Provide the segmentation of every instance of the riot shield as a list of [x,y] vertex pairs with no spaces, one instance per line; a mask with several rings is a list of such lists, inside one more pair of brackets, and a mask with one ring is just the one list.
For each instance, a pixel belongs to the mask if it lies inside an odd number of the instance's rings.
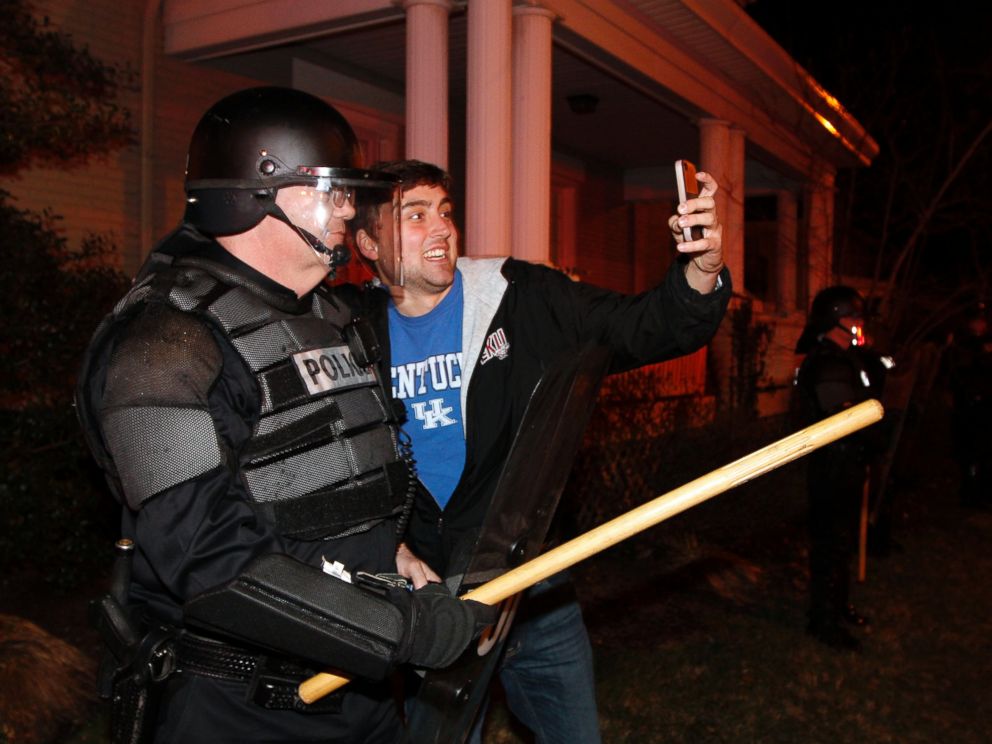
[[[452,558],[448,584],[454,593],[462,594],[539,555],[593,408],[609,362],[609,351],[603,347],[587,345],[578,352],[566,355],[547,368],[534,389],[510,449],[484,521],[473,547]],[[426,673],[410,713],[406,740],[414,744],[464,742],[485,697],[515,612],[518,596],[503,603],[499,624],[466,651],[452,667]]]

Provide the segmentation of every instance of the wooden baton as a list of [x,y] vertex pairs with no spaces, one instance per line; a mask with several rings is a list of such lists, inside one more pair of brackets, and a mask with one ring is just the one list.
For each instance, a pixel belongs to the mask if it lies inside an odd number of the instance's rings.
[[[884,412],[878,400],[868,400],[805,428],[637,507],[515,568],[463,595],[460,599],[470,599],[487,604],[495,604],[640,532],[732,488],[740,485],[880,420]],[[304,702],[311,703],[348,683],[348,678],[326,673],[320,673],[304,681],[297,692]]]

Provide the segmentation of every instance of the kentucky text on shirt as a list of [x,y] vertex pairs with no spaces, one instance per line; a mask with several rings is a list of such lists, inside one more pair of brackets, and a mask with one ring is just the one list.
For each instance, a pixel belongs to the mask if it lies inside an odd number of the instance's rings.
[[461,387],[461,373],[462,353],[458,352],[430,356],[423,360],[392,367],[393,395],[399,399],[406,399],[426,394],[430,391],[441,391]]

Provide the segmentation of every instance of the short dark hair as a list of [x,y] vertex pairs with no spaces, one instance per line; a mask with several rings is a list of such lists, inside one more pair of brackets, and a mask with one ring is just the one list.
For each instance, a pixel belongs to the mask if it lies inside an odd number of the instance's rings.
[[[371,166],[369,170],[388,174],[399,177],[401,194],[419,186],[439,187],[450,194],[451,190],[451,177],[445,170],[436,165],[415,159],[406,160],[381,161]],[[391,198],[391,194],[384,190],[360,190],[356,196],[356,213],[350,224],[356,237],[359,230],[365,230],[372,238],[378,238],[378,207]]]
[[376,165],[371,168],[400,178],[401,191],[405,192],[413,188],[423,185],[442,188],[449,193],[451,189],[451,179],[449,174],[439,166],[419,160],[403,160],[383,162]]

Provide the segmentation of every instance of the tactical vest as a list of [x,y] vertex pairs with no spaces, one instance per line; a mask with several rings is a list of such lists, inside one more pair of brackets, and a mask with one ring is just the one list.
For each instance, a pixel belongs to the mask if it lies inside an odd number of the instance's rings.
[[[303,311],[230,268],[202,258],[153,255],[150,266],[98,330],[91,347],[91,357],[108,342],[118,321],[157,302],[205,319],[226,337],[254,376],[260,396],[259,416],[249,440],[238,454],[223,451],[209,412],[202,408],[135,405],[103,412],[98,429],[86,400],[79,400],[80,416],[97,459],[119,485],[119,497],[135,509],[154,495],[226,463],[237,469],[252,502],[269,515],[280,534],[301,539],[338,537],[362,531],[403,509],[412,479],[400,449],[385,395],[371,368],[358,365],[344,335],[351,314],[319,289],[313,292],[311,308]],[[164,455],[169,452],[182,452],[182,459]]]
[[877,380],[871,379],[858,353],[853,349],[841,349],[828,341],[820,341],[811,349],[797,375],[797,388],[803,397],[805,425],[836,413],[849,406],[859,403],[872,397]]

